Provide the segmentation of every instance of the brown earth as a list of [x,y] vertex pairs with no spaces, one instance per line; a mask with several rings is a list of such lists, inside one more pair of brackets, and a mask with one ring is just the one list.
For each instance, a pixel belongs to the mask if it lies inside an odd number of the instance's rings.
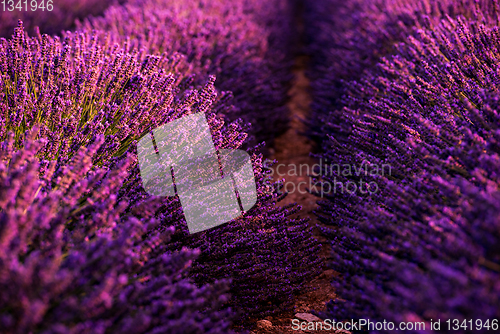
[[[301,182],[309,183],[309,177],[307,173],[307,169],[304,165],[300,174],[300,164],[309,166],[309,171],[317,161],[309,155],[314,149],[314,143],[301,133],[305,128],[302,120],[307,117],[311,100],[308,90],[309,82],[305,75],[305,69],[308,57],[299,56],[293,69],[295,79],[292,87],[289,92],[290,100],[288,104],[291,122],[289,130],[276,139],[274,150],[271,160],[275,159],[279,162],[273,166],[275,180],[284,179],[288,185],[286,190],[290,191]],[[322,273],[307,284],[306,290],[311,290],[298,295],[295,299],[295,308],[293,312],[284,313],[262,319],[267,321],[257,321],[257,328],[250,333],[257,334],[282,333],[286,334],[317,333],[326,333],[327,331],[304,331],[292,329],[292,321],[297,313],[308,313],[312,310],[325,311],[325,303],[332,299],[336,298],[334,291],[330,283],[332,278],[336,273],[327,267],[331,248],[325,238],[321,236],[317,228],[318,221],[312,210],[316,210],[318,197],[309,193],[302,194],[295,190],[278,204],[283,206],[290,203],[297,203],[303,208],[296,216],[309,217],[311,226],[315,228],[315,236],[322,245],[321,256],[323,260],[322,267]],[[280,174],[285,176],[276,175],[276,167],[280,164],[286,165],[280,167]],[[293,175],[291,164],[296,165],[297,175]],[[303,184],[300,191],[304,192]],[[328,331],[328,333],[334,333],[334,331]]]

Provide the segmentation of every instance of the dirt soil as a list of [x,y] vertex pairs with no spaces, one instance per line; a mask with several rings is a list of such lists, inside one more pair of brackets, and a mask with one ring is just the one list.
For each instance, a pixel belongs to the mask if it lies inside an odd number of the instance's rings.
[[[314,158],[310,157],[310,153],[314,150],[314,144],[302,133],[305,127],[302,120],[307,117],[311,100],[309,93],[309,82],[305,75],[307,56],[298,56],[293,70],[295,78],[292,88],[289,92],[290,100],[288,104],[291,122],[289,130],[276,139],[272,159],[278,160],[278,164],[273,167],[275,180],[286,178],[286,182],[298,185],[301,181],[309,184],[309,177],[303,173],[297,172],[297,176],[287,173],[291,168],[288,164],[294,164],[298,171],[301,164],[308,164],[310,171],[316,162]],[[262,319],[271,323],[261,321],[257,322],[257,328],[250,333],[257,334],[282,333],[298,334],[305,333],[334,333],[334,331],[304,331],[292,329],[292,321],[297,313],[308,313],[312,310],[325,311],[325,303],[336,297],[330,282],[335,272],[327,267],[331,248],[325,238],[320,235],[317,227],[318,221],[313,212],[317,205],[317,197],[309,193],[302,194],[296,191],[287,196],[279,205],[284,205],[296,202],[303,208],[296,216],[309,217],[311,226],[315,226],[315,236],[323,245],[321,253],[323,260],[323,269],[321,274],[306,285],[314,290],[298,295],[295,300],[295,311],[284,313]],[[281,176],[277,175],[275,167],[279,164],[285,164],[280,169]],[[294,189],[290,184],[287,190]],[[302,193],[304,188],[301,186]]]

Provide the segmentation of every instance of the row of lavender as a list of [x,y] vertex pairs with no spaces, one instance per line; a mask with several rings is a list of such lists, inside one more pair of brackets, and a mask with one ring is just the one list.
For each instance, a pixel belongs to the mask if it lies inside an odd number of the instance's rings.
[[[313,56],[310,74],[314,99],[310,135],[320,141],[322,149],[321,158],[332,164],[357,166],[359,174],[340,172],[324,178],[329,183],[355,181],[374,182],[380,190],[372,193],[335,190],[322,201],[317,215],[324,225],[323,233],[331,239],[335,259],[331,266],[342,275],[333,281],[340,299],[329,302],[322,316],[339,320],[368,319],[375,321],[426,321],[426,332],[431,332],[430,321],[459,319],[456,332],[476,332],[494,329],[491,320],[500,318],[500,200],[500,121],[498,111],[500,107],[500,24],[498,1],[405,1],[323,0],[307,4],[308,36]],[[391,173],[382,174],[378,168],[389,164]]]
[[293,60],[290,55],[292,25],[290,4],[284,0],[274,0],[272,6],[262,1],[240,1],[228,3],[207,1],[119,0],[110,3],[91,0],[78,1],[67,0],[53,5],[53,11],[42,11],[10,10],[0,11],[0,37],[10,36],[19,18],[25,21],[25,30],[31,34],[46,33],[50,35],[68,35],[61,30],[76,27],[77,32],[97,30],[102,40],[108,38],[111,44],[117,43],[124,46],[126,52],[139,48],[142,55],[149,54],[153,55],[182,53],[190,66],[182,71],[187,75],[191,73],[195,84],[202,84],[210,74],[216,75],[218,80],[215,86],[220,91],[231,91],[233,97],[232,110],[223,116],[232,121],[240,118],[253,125],[248,142],[251,146],[265,140],[270,148],[275,136],[286,130],[288,119],[285,104],[291,78],[290,70]]
[[[65,32],[62,38],[38,34],[29,38],[20,23],[12,38],[0,40],[0,138],[2,142],[0,179],[0,331],[7,333],[43,332],[48,333],[224,333],[232,331],[231,326],[249,326],[251,320],[290,308],[293,296],[316,272],[318,247],[305,220],[288,218],[300,209],[296,204],[283,208],[275,204],[283,197],[266,185],[267,174],[262,167],[261,146],[250,149],[258,189],[258,202],[248,213],[232,222],[205,232],[189,236],[178,198],[156,198],[145,193],[140,180],[136,152],[137,140],[156,127],[183,116],[198,112],[206,113],[216,147],[231,149],[253,145],[247,133],[255,133],[243,120],[227,121],[242,116],[269,125],[259,119],[265,112],[269,120],[281,118],[285,76],[278,55],[268,45],[285,48],[288,41],[279,38],[280,29],[289,29],[286,19],[270,19],[283,10],[285,2],[279,0],[269,8],[259,1],[225,4],[221,1],[175,2],[145,1],[110,7],[102,18],[92,18],[81,24],[76,32]],[[270,16],[258,16],[259,10]]]
[[[183,72],[193,74],[193,82],[200,85],[210,73],[217,76],[216,88],[220,91],[232,91],[234,108],[224,116],[231,120],[241,119],[252,124],[249,143],[256,144],[264,140],[271,146],[275,136],[286,129],[288,117],[284,106],[291,77],[290,70],[292,63],[289,52],[291,31],[290,8],[287,0],[274,0],[272,6],[262,1],[238,1],[234,2],[201,0],[195,1],[132,0],[121,6],[112,6],[105,11],[103,17],[89,18],[81,22],[77,22],[77,30],[91,31],[95,29],[102,32],[99,37],[110,38],[110,43],[125,44],[128,49],[139,49],[142,53],[171,55],[175,53],[182,53],[191,67]],[[110,31],[109,37],[103,36]]]

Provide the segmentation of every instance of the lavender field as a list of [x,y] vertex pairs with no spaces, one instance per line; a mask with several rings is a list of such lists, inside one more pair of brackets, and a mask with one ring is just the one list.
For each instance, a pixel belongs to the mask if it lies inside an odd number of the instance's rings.
[[[0,4],[0,334],[211,333],[484,333],[500,331],[500,6],[498,0],[145,0],[94,1],[54,0],[33,2],[9,1]],[[156,129],[197,113],[205,115],[215,150],[243,150],[248,153],[254,175],[256,203],[244,211],[237,191],[242,214],[224,224],[193,234],[188,231],[186,210],[179,196],[156,196],[147,191],[138,142]]]

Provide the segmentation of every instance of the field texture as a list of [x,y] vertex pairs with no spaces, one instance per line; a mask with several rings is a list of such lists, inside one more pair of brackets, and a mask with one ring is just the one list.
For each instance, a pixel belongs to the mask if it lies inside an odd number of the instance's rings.
[[[500,16],[498,0],[125,0],[109,2],[90,0],[60,0],[35,11],[21,1],[0,3],[0,334],[199,333],[327,333],[335,330],[307,331],[307,323],[324,324],[326,320],[347,323],[367,318],[374,323],[419,323],[423,326],[404,333],[436,333],[431,324],[441,320],[441,332],[465,333],[497,331],[500,325]],[[243,149],[249,154],[256,186],[257,201],[253,207],[225,224],[190,235],[179,196],[154,196],[146,192],[141,176],[138,141],[158,127],[197,113],[205,114],[216,151]],[[392,333],[390,327],[354,328],[351,332]],[[298,166],[307,167],[307,173],[297,172]]]

